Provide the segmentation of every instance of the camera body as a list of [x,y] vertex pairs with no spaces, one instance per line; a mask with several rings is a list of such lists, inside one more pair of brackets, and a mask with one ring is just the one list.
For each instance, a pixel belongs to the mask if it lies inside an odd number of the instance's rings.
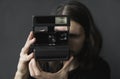
[[[34,16],[32,17],[33,23],[33,32],[34,36],[36,39],[36,41],[33,46],[33,50],[35,54],[35,58],[38,60],[45,60],[49,61],[58,60],[65,60],[69,59],[70,56],[69,51],[68,38],[70,22],[70,18],[68,16],[64,15],[57,15],[55,16]],[[65,27],[68,29],[64,30],[55,30],[57,29],[54,29],[58,27]]]

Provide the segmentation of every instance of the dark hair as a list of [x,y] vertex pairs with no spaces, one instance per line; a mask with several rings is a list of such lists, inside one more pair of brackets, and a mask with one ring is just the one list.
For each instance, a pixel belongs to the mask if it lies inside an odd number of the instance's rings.
[[94,23],[93,19],[90,12],[87,7],[83,4],[77,1],[68,1],[70,2],[66,2],[58,6],[55,13],[57,15],[62,15],[64,13],[66,15],[70,16],[70,20],[71,19],[79,23],[83,26],[85,33],[86,38],[85,41],[84,45],[82,49],[82,51],[80,51],[80,52],[76,57],[76,59],[81,63],[79,63],[82,69],[85,69],[93,67],[93,63],[94,64],[96,59],[98,58],[100,51],[102,47],[102,38],[100,33],[96,27]]

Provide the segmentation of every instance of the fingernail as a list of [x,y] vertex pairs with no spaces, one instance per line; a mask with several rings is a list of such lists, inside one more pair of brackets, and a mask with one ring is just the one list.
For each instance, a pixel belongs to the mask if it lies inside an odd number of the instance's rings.
[[30,31],[30,34],[33,34],[33,31]]

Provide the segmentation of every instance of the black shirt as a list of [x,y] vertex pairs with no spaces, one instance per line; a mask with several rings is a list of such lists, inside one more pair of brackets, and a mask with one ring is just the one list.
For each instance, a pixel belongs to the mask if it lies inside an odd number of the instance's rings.
[[[81,70],[80,67],[77,68],[69,72],[68,79],[110,79],[110,68],[107,62],[101,58],[99,58],[97,62],[95,64],[94,69],[90,70]],[[35,79],[31,77],[30,77],[27,79]]]

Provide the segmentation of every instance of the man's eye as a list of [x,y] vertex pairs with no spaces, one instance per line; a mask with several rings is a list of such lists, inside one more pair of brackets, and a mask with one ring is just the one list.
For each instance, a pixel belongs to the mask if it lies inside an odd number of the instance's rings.
[[78,34],[69,34],[69,38],[77,38],[81,36]]

